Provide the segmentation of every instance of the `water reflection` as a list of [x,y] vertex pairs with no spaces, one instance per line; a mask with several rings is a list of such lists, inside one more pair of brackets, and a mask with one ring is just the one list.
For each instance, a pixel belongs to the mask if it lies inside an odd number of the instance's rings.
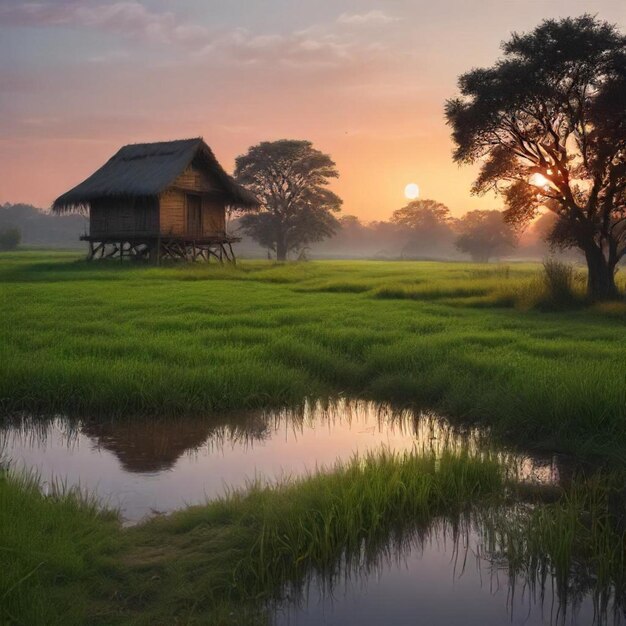
[[[436,415],[367,402],[341,400],[333,403],[310,403],[296,409],[184,419],[72,420],[59,416],[45,420],[30,418],[7,421],[0,428],[0,452],[14,467],[38,470],[45,485],[61,479],[67,487],[78,486],[98,496],[105,504],[120,508],[123,517],[131,523],[158,512],[167,512],[223,494],[227,488],[239,488],[260,477],[268,481],[299,475],[384,446],[394,451],[468,449],[477,454],[499,454],[519,479],[544,485],[568,481],[572,469],[559,457],[533,457],[492,448],[487,431],[471,427],[461,428]],[[498,519],[475,511],[459,518],[440,519],[433,525],[393,534],[376,546],[364,546],[360,554],[350,555],[331,572],[313,573],[289,589],[290,601],[276,612],[276,625],[343,624],[365,626],[376,624],[478,625],[521,624],[620,624],[610,592],[598,593],[598,573],[586,563],[575,563],[559,575],[549,561],[528,557],[524,517],[534,506],[519,504],[497,512]],[[510,547],[517,541],[516,553]]]
[[521,565],[506,558],[507,527],[500,523],[497,528],[476,512],[456,520],[441,520],[427,528],[412,532],[409,537],[396,538],[380,548],[377,556],[370,553],[341,564],[334,573],[314,574],[297,588],[288,589],[288,600],[272,610],[275,626],[372,626],[383,624],[398,626],[494,626],[504,624],[531,626],[600,625],[616,626],[624,622],[613,590],[597,592],[597,579],[590,585],[571,572],[565,589],[556,584],[554,574],[545,562],[537,561],[546,568],[536,577],[518,570]]
[[233,416],[227,424],[215,424],[205,418],[162,420],[103,421],[87,422],[81,425],[80,432],[88,437],[97,444],[99,450],[107,450],[116,456],[125,470],[134,473],[156,473],[172,469],[184,454],[193,455],[200,452],[202,448],[221,450],[225,443],[247,447],[255,441],[261,442],[271,435],[268,425],[261,415],[240,417]]
[[[297,409],[195,418],[106,420],[70,420],[66,418],[12,420],[0,430],[0,446],[14,467],[38,470],[43,481],[61,480],[69,487],[77,485],[96,495],[108,505],[119,508],[126,521],[135,522],[155,512],[167,512],[223,494],[227,488],[242,488],[252,479],[275,480],[308,472],[383,446],[399,452],[413,449],[441,451],[445,448],[469,447],[476,451],[488,445],[488,433],[476,428],[457,428],[441,417],[370,402],[341,400],[333,403],[309,403]],[[542,482],[558,481],[563,472],[557,459],[508,455],[524,479]]]

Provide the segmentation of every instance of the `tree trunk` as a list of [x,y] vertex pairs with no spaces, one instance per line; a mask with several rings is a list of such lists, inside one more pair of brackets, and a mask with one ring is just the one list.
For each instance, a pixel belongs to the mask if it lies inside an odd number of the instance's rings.
[[287,260],[287,246],[286,242],[284,238],[279,236],[277,241],[276,248],[276,258],[278,262],[283,262]]
[[587,263],[588,271],[587,292],[589,297],[592,301],[601,301],[614,299],[618,297],[618,290],[615,281],[615,266],[607,261],[601,249],[597,247],[593,247],[585,250],[585,255]]

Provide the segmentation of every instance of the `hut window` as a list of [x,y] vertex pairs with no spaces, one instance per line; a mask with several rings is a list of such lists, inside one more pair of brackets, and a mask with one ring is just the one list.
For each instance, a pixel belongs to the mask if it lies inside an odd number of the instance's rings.
[[196,235],[202,235],[202,222],[201,199],[199,195],[187,194],[186,198],[187,210],[187,230],[189,234]]

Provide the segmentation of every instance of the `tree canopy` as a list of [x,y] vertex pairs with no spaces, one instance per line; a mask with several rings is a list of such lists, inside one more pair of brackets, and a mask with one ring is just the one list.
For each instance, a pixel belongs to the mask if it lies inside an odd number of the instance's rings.
[[517,235],[513,227],[504,221],[502,212],[495,210],[474,210],[467,213],[455,223],[458,234],[454,244],[458,250],[471,256],[472,260],[480,262],[487,262],[490,258],[502,255],[517,245]]
[[12,250],[17,248],[21,240],[21,233],[19,229],[14,227],[0,227],[0,251],[5,251]]
[[406,231],[407,235],[407,240],[404,246],[403,253],[418,251],[422,254],[428,254],[439,253],[452,243],[453,236],[452,225],[453,221],[448,207],[442,203],[431,199],[420,199],[411,201],[403,207],[394,211],[391,218],[392,223]]
[[591,297],[598,299],[614,297],[617,293],[614,278],[617,264],[626,252],[626,38],[613,26],[589,15],[576,18],[544,21],[531,33],[515,34],[502,45],[504,56],[491,67],[472,70],[459,78],[460,95],[446,102],[446,114],[456,146],[454,157],[458,163],[481,163],[481,168],[473,187],[475,193],[494,191],[503,196],[506,204],[505,219],[516,226],[524,226],[534,218],[542,206],[554,212],[558,218],[552,234],[552,241],[564,247],[577,246],[585,255],[589,271],[587,288]]
[[256,195],[261,205],[260,210],[246,213],[241,219],[241,225],[244,231],[262,245],[274,251],[278,260],[285,260],[290,252],[301,250],[309,244],[333,235],[339,224],[334,214],[340,210],[342,200],[326,187],[331,179],[338,177],[338,171],[330,156],[314,148],[311,142],[302,140],[280,140],[272,142],[263,142],[250,148],[247,153],[236,158],[235,178]]

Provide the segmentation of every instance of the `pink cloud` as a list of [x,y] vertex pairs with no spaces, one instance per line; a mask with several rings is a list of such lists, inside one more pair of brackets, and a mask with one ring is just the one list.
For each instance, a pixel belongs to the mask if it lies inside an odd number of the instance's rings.
[[397,18],[390,16],[380,10],[372,10],[368,12],[360,14],[353,14],[343,13],[337,18],[337,22],[341,24],[359,25],[372,24],[380,25],[381,24],[387,24],[398,20]]
[[[382,48],[370,39],[359,39],[356,33],[345,32],[338,24],[381,24],[395,20],[377,9],[363,14],[342,14],[335,23],[311,26],[305,29],[284,34],[259,34],[240,27],[221,34],[202,25],[180,20],[172,11],[159,12],[151,11],[137,0],[131,0],[98,4],[83,0],[60,0],[53,2],[18,2],[11,0],[0,0],[0,23],[6,25],[37,27],[71,27],[104,31],[161,43],[175,43],[194,50],[198,58],[216,58],[229,63],[250,64],[268,64],[272,67],[280,66],[325,67],[344,65],[354,60],[374,57]],[[106,55],[106,59],[99,57],[93,59],[99,62],[115,60],[115,56]]]
[[151,11],[135,0],[94,5],[84,2],[69,0],[51,3],[41,2],[5,2],[0,4],[0,23],[8,25],[41,27],[52,26],[65,26],[91,28],[119,33],[129,36],[139,36],[162,42],[195,43],[208,37],[207,29],[199,25],[188,23],[180,23],[174,14],[170,12],[157,13]]
[[246,29],[236,29],[216,38],[204,47],[200,52],[200,56],[211,57],[218,55],[223,59],[245,64],[263,64],[269,67],[296,65],[301,67],[306,66],[319,66],[323,67],[341,64],[352,59],[356,43],[343,40],[330,33],[315,33],[304,31],[283,35],[254,35]]

